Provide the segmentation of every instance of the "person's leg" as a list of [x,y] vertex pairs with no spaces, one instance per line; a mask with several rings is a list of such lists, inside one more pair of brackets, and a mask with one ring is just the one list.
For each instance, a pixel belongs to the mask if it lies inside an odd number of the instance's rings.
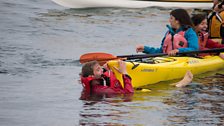
[[183,87],[191,83],[193,78],[193,74],[189,71],[187,71],[183,79],[175,84],[176,87]]
[[220,53],[219,55],[224,61],[224,53]]

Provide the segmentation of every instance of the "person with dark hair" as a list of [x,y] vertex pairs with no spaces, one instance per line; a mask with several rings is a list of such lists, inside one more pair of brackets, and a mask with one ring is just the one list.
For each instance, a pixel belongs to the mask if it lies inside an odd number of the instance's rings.
[[134,93],[134,89],[133,89],[131,81],[131,77],[128,74],[126,69],[126,65],[124,61],[118,61],[119,67],[120,68],[115,68],[122,74],[124,86],[123,88],[120,81],[117,79],[112,71],[107,68],[104,71],[103,69],[97,61],[93,61],[85,63],[82,68],[81,77],[81,82],[83,86],[85,92],[91,94],[91,93],[100,94],[125,94]]
[[[221,44],[212,40],[213,39],[209,39],[209,35],[207,31],[206,31],[208,26],[207,25],[207,16],[203,14],[195,14],[197,15],[193,15],[191,19],[195,26],[195,31],[197,32],[199,40],[199,46],[200,50],[204,50],[212,48],[224,48],[224,44]],[[221,52],[220,57],[224,59],[224,53],[223,55]]]
[[148,46],[141,45],[137,45],[136,50],[137,53],[140,52],[151,54],[156,53],[167,53],[171,56],[177,55],[175,54],[179,52],[184,52],[198,50],[199,48],[198,42],[198,38],[196,33],[193,29],[194,26],[189,15],[187,11],[183,9],[176,9],[172,11],[171,10],[169,21],[171,26],[167,25],[168,29],[168,30],[162,40],[161,46],[160,48],[156,48]]

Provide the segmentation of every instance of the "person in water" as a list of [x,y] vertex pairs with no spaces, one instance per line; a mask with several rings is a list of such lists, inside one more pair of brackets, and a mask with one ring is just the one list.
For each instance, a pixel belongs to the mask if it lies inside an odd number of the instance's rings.
[[189,15],[186,10],[182,9],[176,9],[172,11],[171,10],[169,21],[171,26],[167,25],[168,29],[163,39],[162,40],[161,46],[160,48],[156,48],[148,46],[141,45],[137,45],[136,50],[137,54],[139,52],[148,53],[146,54],[163,53],[167,53],[172,56],[176,55],[176,53],[181,52],[194,51],[199,49],[197,33],[193,30],[193,24]]
[[81,77],[81,82],[84,88],[84,91],[91,94],[91,93],[102,94],[125,94],[134,93],[134,90],[132,85],[131,78],[128,74],[126,69],[126,65],[124,61],[118,60],[119,68],[115,68],[122,74],[124,83],[124,89],[122,86],[118,79],[117,79],[112,71],[113,70],[108,69],[107,67],[103,69],[97,61],[91,61],[84,64],[82,68]]
[[[209,33],[207,31],[208,26],[207,23],[207,16],[203,14],[196,14],[194,15],[193,15],[191,19],[195,26],[195,30],[198,35],[199,45],[199,49],[201,50],[205,50],[213,48],[224,48],[224,44],[220,44],[219,42],[216,42],[209,38]],[[224,59],[224,54],[222,53],[221,52],[219,56]]]
[[[126,65],[124,61],[120,61],[119,59],[118,64],[119,62],[119,68],[115,68],[122,74],[123,74],[124,85],[124,89],[121,85],[121,84],[118,79],[117,80],[113,72],[106,67],[106,70],[103,69],[97,61],[93,61],[85,63],[82,68],[81,77],[81,82],[83,86],[85,96],[87,94],[133,94],[134,92],[134,90],[131,82],[131,78],[128,74],[126,69]],[[172,85],[174,85],[177,87],[183,87],[187,85],[191,82],[193,78],[193,74],[189,71],[188,71],[182,80]]]

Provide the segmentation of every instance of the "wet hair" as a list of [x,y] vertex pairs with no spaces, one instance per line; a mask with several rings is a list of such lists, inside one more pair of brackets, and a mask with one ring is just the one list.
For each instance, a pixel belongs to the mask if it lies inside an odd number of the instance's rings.
[[193,15],[191,19],[194,25],[196,26],[200,24],[204,19],[207,19],[207,15],[203,14],[197,14]]
[[94,75],[93,68],[97,63],[98,65],[98,62],[96,61],[92,61],[85,63],[82,67],[82,69],[81,76],[86,77],[88,77],[90,75]]
[[189,15],[187,11],[183,9],[176,9],[172,11],[171,11],[170,15],[174,16],[176,20],[178,20],[179,21],[181,26],[187,26],[194,27],[194,26]]

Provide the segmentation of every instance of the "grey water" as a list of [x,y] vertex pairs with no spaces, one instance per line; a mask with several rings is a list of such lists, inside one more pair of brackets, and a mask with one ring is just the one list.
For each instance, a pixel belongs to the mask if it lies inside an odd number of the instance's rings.
[[123,96],[109,97],[105,96],[86,99],[81,96],[82,87],[79,81],[79,75],[81,67],[78,60],[81,55],[90,52],[104,52],[119,55],[135,54],[135,46],[139,44],[146,44],[159,47],[161,39],[167,30],[165,26],[168,22],[170,9],[158,8],[130,9],[112,8],[78,9],[70,9],[59,6],[49,0],[9,0],[5,1],[0,1],[0,126],[55,126],[100,125],[105,125],[170,126],[180,125],[193,126],[197,125],[210,126],[220,126],[224,124],[224,71],[220,70],[195,77],[191,85],[184,88],[176,88],[169,85],[169,83],[173,83],[179,80],[157,84],[145,87],[151,90],[151,92],[146,92],[136,91],[133,96]]

